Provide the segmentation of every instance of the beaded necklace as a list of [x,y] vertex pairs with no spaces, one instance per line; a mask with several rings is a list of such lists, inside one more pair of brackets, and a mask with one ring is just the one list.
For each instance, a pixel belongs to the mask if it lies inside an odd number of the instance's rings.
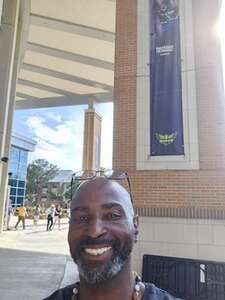
[[[144,285],[141,281],[141,279],[137,274],[136,272],[133,272],[135,282],[131,300],[140,300],[139,297],[141,293],[141,288],[142,290],[144,289]],[[75,288],[73,290],[73,295],[71,299],[72,300],[78,300],[79,294],[79,288],[78,290],[79,284],[77,284]]]

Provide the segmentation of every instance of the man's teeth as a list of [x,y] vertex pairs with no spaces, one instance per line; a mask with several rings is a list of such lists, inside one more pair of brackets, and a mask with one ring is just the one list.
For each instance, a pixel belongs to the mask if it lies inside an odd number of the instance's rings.
[[90,255],[100,255],[110,250],[112,248],[110,247],[105,247],[96,249],[90,248],[85,248],[84,251]]

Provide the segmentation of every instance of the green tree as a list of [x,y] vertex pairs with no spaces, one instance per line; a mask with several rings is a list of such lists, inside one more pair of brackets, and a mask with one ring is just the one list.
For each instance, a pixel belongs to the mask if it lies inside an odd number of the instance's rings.
[[67,202],[69,202],[72,198],[72,196],[78,187],[79,187],[80,183],[79,181],[75,181],[74,180],[73,185],[71,190],[71,184],[68,184],[67,189],[64,194],[64,196]]
[[54,192],[50,190],[48,190],[48,200],[52,202],[53,201],[60,201],[62,200],[64,195],[63,191],[59,191],[59,190],[56,192]]
[[57,166],[50,163],[46,160],[44,159],[38,159],[29,164],[28,166],[27,173],[26,194],[27,199],[31,201],[36,201],[34,202],[39,203],[41,200],[42,194],[42,190],[43,188],[47,188],[48,181],[54,178],[58,171],[59,170]]

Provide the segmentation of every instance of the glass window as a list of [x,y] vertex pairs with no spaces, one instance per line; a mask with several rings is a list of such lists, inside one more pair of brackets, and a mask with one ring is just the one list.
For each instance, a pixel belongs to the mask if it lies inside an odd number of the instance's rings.
[[16,197],[15,196],[11,196],[10,194],[10,198],[13,206],[15,203]]
[[19,206],[23,205],[23,203],[24,197],[17,197],[16,201],[17,199],[17,205],[21,205]]
[[15,179],[10,179],[10,184],[12,187],[16,187],[17,185],[17,180]]
[[11,148],[10,159],[12,161],[19,161],[19,149],[14,147]]
[[18,187],[20,188],[24,188],[25,186],[25,181],[23,181],[19,180],[18,183]]
[[21,180],[25,180],[26,178],[26,172],[25,172],[22,170],[21,169],[18,173],[18,178]]
[[20,164],[19,166],[19,170],[25,172],[26,172],[27,168],[27,166],[26,165]]
[[18,189],[18,193],[16,193],[20,196],[24,196],[25,192],[25,190],[23,189]]
[[10,172],[12,172],[12,177],[13,177],[17,176],[18,168],[18,163],[16,162],[11,162],[10,167]]
[[20,164],[24,165],[25,167],[27,164],[27,162],[28,152],[23,150],[20,150]]
[[14,205],[18,206],[22,204],[24,200],[25,194],[25,190],[26,184],[25,180],[27,175],[27,171],[28,151],[26,151],[26,150],[12,146],[10,152],[10,160],[9,171],[12,172],[12,176],[9,180],[9,184],[11,187],[10,194],[10,198],[12,201]]
[[12,182],[11,186],[17,186],[17,180],[15,179],[11,179],[11,184]]
[[[20,162],[18,170],[18,177],[24,180],[25,180],[27,172],[27,158],[26,158],[23,156],[22,160]],[[23,159],[24,159],[26,160],[23,161]]]
[[52,188],[51,191],[53,193],[57,193],[58,189],[57,191],[57,188]]
[[11,188],[10,193],[10,194],[15,196],[16,194],[17,189],[15,188]]

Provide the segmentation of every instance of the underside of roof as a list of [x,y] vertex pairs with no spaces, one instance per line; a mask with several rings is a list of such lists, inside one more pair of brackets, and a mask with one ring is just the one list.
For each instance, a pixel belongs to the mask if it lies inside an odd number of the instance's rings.
[[30,4],[28,38],[25,44],[25,49],[17,83],[16,108],[21,109],[85,104],[87,104],[91,101],[98,102],[108,102],[113,100],[112,98],[114,75],[114,49],[115,27],[115,12],[116,0],[67,0],[63,1],[59,0],[31,0]]

